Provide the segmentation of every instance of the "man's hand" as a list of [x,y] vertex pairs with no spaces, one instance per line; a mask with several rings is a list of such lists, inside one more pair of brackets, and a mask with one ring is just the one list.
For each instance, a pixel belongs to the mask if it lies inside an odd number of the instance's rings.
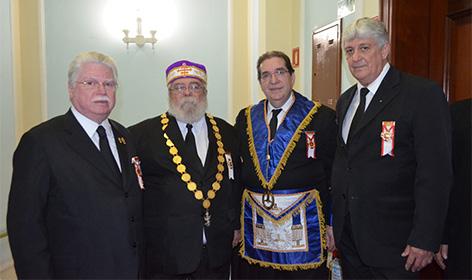
[[235,230],[234,232],[232,244],[233,248],[238,245],[241,240],[241,231],[239,230]]
[[433,254],[434,256],[433,252],[425,250],[408,245],[407,245],[404,251],[402,252],[401,256],[403,257],[407,257],[407,259],[405,265],[405,269],[408,271],[417,272],[432,262]]
[[326,231],[327,249],[330,252],[332,252],[336,250],[335,242],[333,233],[333,229],[332,226],[327,226]]
[[436,262],[440,267],[441,269],[445,270],[446,268],[445,260],[447,260],[448,254],[448,245],[446,244],[441,244],[440,247],[439,251],[434,255],[434,258]]

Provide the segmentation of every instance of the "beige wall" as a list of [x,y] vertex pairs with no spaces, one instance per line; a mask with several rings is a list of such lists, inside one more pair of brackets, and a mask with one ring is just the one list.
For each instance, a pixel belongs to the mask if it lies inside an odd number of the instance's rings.
[[28,1],[12,0],[13,42],[14,87],[15,95],[16,127],[17,139],[26,131],[45,119],[46,112],[44,96],[44,80],[42,35],[41,0],[32,0]]
[[[300,0],[263,0],[264,5],[265,17],[260,19],[264,21],[265,32],[265,36],[263,39],[265,43],[265,48],[261,49],[261,53],[272,50],[279,50],[285,52],[292,60],[292,49],[301,46],[300,37]],[[295,69],[297,77],[294,89],[300,89],[301,74],[297,67]]]
[[[301,47],[300,55],[303,55],[303,40],[300,36],[302,29],[300,17],[303,13],[301,10],[302,0],[256,0],[231,0],[229,5],[231,16],[229,27],[230,38],[229,47],[229,83],[228,88],[230,92],[228,106],[228,114],[230,123],[234,119],[239,110],[253,103],[258,98],[263,98],[263,94],[258,88],[254,66],[256,57],[268,50],[281,50],[291,57],[292,49],[296,47]],[[45,119],[47,109],[46,106],[43,62],[42,21],[42,0],[12,0],[12,4],[14,61],[14,75],[16,123],[16,133],[18,137],[25,131]],[[358,8],[362,8],[364,16],[373,16],[378,15],[379,7],[378,1],[359,1]],[[294,88],[302,91],[303,78],[307,79],[311,76],[303,77],[302,68],[311,69],[311,65],[301,65],[301,68],[296,68],[296,82]],[[252,10],[254,3],[258,3],[257,11]],[[300,56],[301,63],[305,60]],[[255,25],[257,30],[252,30]],[[256,88],[257,92],[253,93]],[[253,21],[257,21],[256,25]]]
[[[254,19],[253,0],[234,0],[230,2],[231,16],[229,30],[230,36],[229,57],[230,63],[228,88],[230,92],[228,106],[229,121],[234,120],[239,110],[255,102],[252,96],[256,95],[256,99],[264,97],[257,85],[256,75],[254,67],[256,58],[265,51],[272,50],[281,50],[291,57],[292,49],[300,46],[300,0],[259,0],[256,17]],[[43,62],[42,21],[42,0],[31,0],[27,1],[13,0],[12,7],[14,38],[14,53],[15,89],[16,133],[18,137],[31,127],[46,119],[46,106]],[[301,74],[297,67],[296,72],[297,77],[294,89],[301,89]],[[257,31],[251,30],[255,26],[259,26]],[[253,48],[256,39],[257,50]],[[252,92],[257,89],[256,93]]]
[[250,0],[236,0],[231,2],[231,19],[230,24],[229,61],[230,73],[228,89],[230,90],[228,114],[230,123],[234,121],[239,110],[251,104],[251,71],[248,70],[251,68],[251,57],[250,46],[251,42],[250,33],[251,35],[250,26]]
[[[300,15],[301,11],[301,0],[232,0],[231,4],[230,41],[230,66],[229,91],[230,89],[229,115],[235,117],[239,110],[265,97],[259,87],[255,68],[257,57],[266,51],[279,50],[284,52],[291,58],[293,48],[301,47],[302,43],[300,39],[301,25]],[[302,83],[302,74],[300,68],[296,68],[296,80],[294,88],[300,91]]]
[[363,16],[369,17],[373,17],[381,15],[380,14],[380,1],[363,1],[364,8],[363,12]]

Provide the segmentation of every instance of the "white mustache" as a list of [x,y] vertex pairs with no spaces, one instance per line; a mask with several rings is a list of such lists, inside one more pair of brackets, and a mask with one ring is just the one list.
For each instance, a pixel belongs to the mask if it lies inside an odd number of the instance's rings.
[[102,95],[104,96],[98,96],[93,99],[92,102],[110,102],[110,98],[108,96]]

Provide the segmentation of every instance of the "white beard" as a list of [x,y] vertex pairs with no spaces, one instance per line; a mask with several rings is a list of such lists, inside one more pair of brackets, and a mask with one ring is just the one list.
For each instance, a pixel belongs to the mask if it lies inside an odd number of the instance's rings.
[[178,120],[182,122],[189,123],[194,123],[201,119],[204,115],[207,109],[208,105],[207,98],[205,94],[202,101],[198,103],[195,97],[188,97],[184,100],[183,100],[181,104],[175,104],[169,97],[169,107],[168,112]]

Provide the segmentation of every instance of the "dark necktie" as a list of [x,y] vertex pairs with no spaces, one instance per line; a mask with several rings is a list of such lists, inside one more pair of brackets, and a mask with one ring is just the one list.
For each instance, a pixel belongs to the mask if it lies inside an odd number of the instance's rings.
[[277,119],[278,114],[283,110],[281,109],[273,109],[272,111],[272,115],[271,119],[269,123],[270,133],[270,140],[272,140],[275,136],[275,134],[277,129],[278,121],[278,117]]
[[201,161],[198,155],[196,144],[195,137],[192,131],[193,126],[192,124],[188,124],[186,125],[187,129],[187,133],[185,139],[185,144],[188,152],[191,157],[190,160],[194,162],[196,162],[199,167],[203,168],[202,162]]
[[360,102],[358,106],[352,121],[351,124],[348,135],[348,144],[353,134],[361,120],[365,110],[366,100],[366,96],[369,92],[368,88],[364,87],[360,89]]
[[109,166],[114,172],[116,176],[121,179],[121,174],[116,161],[114,157],[110,148],[106,133],[104,127],[100,125],[97,129],[97,132],[99,136],[99,143],[100,151]]

